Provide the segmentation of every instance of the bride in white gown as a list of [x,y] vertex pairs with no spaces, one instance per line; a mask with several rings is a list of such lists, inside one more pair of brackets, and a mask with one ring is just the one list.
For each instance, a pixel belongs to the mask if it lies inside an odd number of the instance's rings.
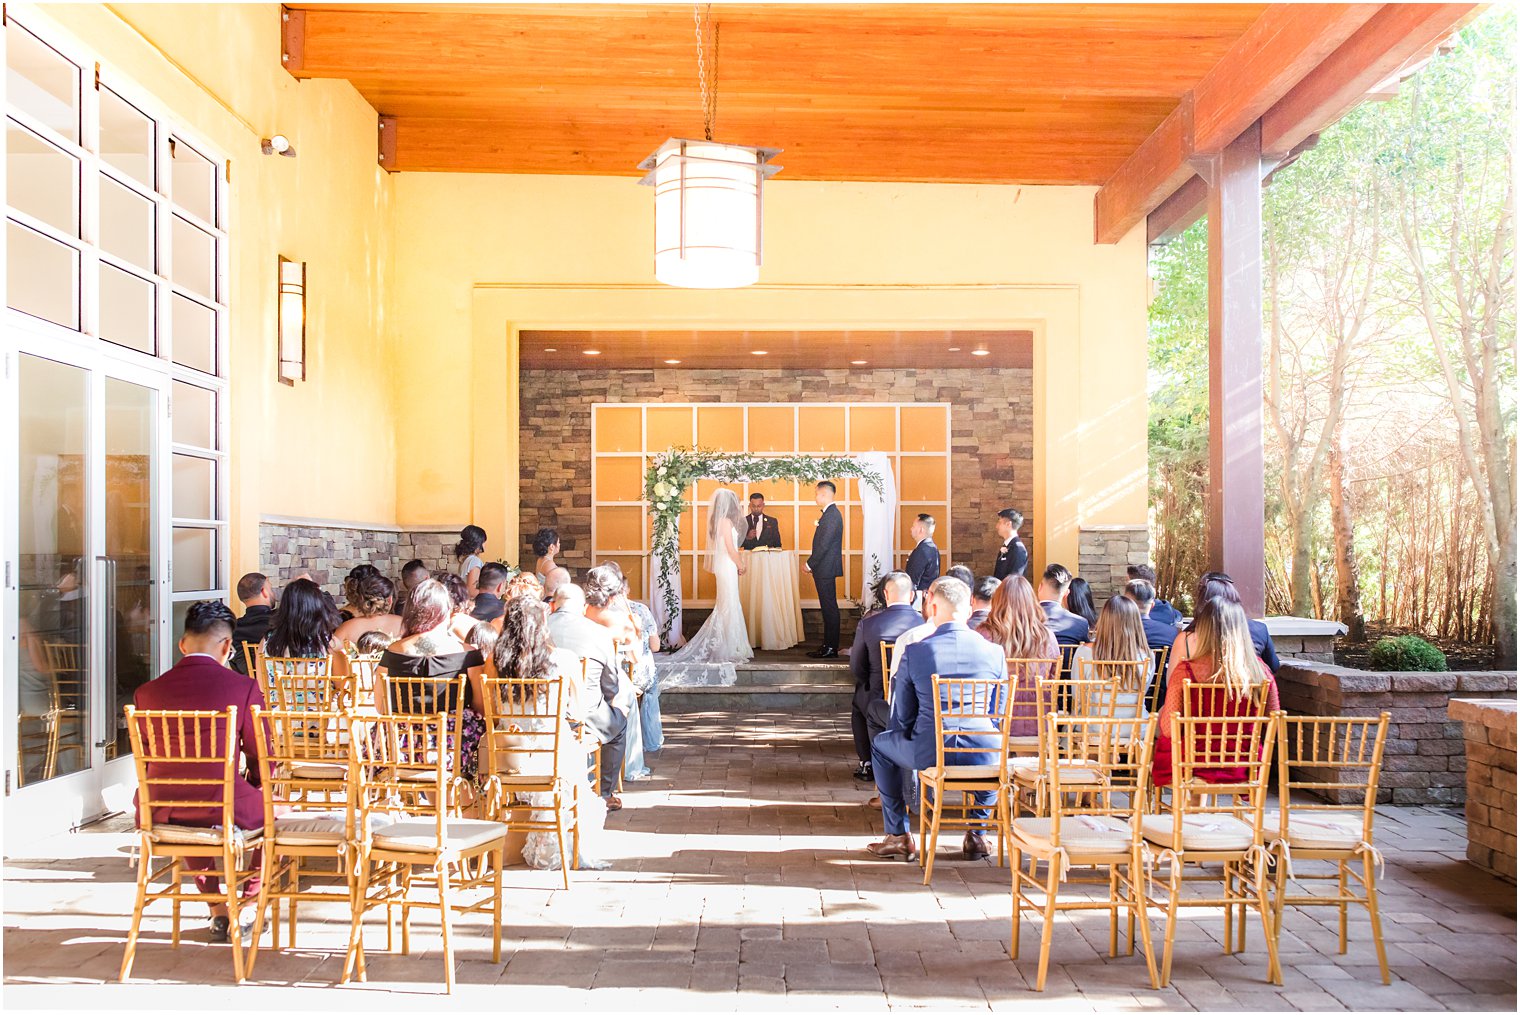
[[733,490],[721,488],[714,494],[709,509],[707,567],[716,577],[716,600],[711,615],[698,632],[679,650],[657,663],[661,686],[732,685],[737,677],[733,664],[754,658],[741,605],[738,580],[743,568],[739,550],[744,512]]

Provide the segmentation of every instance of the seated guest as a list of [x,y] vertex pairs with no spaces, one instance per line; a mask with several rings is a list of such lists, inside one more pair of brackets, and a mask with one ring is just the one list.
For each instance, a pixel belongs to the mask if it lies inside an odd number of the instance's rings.
[[[1006,665],[1001,650],[964,626],[970,611],[970,588],[958,580],[945,578],[934,581],[929,594],[930,617],[936,628],[932,635],[903,650],[902,680],[895,689],[888,728],[872,741],[872,765],[883,814],[885,838],[867,849],[876,858],[913,860],[917,852],[907,826],[904,774],[929,768],[937,763],[936,724],[936,692],[932,677],[1004,679]],[[968,765],[996,765],[1002,742],[996,723],[997,696],[993,694],[988,702],[989,714],[984,718],[962,721],[956,731],[947,735],[945,747],[983,748],[983,753],[956,754],[954,763]],[[983,835],[968,830],[962,847],[965,859],[981,859],[989,854]],[[987,821],[995,793],[978,793],[969,817]]]
[[995,525],[996,533],[1002,542],[992,575],[1000,580],[1010,576],[1022,576],[1028,564],[1028,552],[1017,533],[1023,522],[1023,516],[1016,510],[1010,508],[999,511]]
[[973,587],[975,579],[973,573],[970,568],[964,565],[958,564],[952,566],[946,570],[945,576],[957,579],[967,586],[968,591]]
[[399,617],[403,614],[405,605],[412,592],[417,586],[431,578],[431,573],[428,567],[419,559],[412,559],[403,566],[401,577],[401,585],[393,607],[393,613]]
[[978,630],[979,634],[999,648],[1005,659],[1028,659],[1051,660],[1050,664],[1025,666],[1009,672],[1019,682],[1014,690],[1013,716],[1009,736],[1028,737],[1038,735],[1035,681],[1054,677],[1059,669],[1060,650],[1055,636],[1046,625],[1045,616],[1028,581],[1020,576],[1011,576],[1002,580],[993,596],[988,618]]
[[620,696],[613,704],[628,715],[625,732],[623,773],[626,780],[642,780],[652,775],[645,762],[641,710],[641,698],[631,680],[632,663],[636,656],[639,633],[622,594],[623,584],[622,575],[615,565],[606,564],[589,569],[583,587],[586,604],[586,617],[606,628],[613,638],[617,651],[617,662],[620,674],[628,675],[629,679],[620,682]]
[[884,696],[881,645],[895,643],[901,634],[921,624],[921,618],[911,603],[914,593],[912,582],[904,572],[894,571],[883,578],[881,592],[886,607],[860,620],[849,654],[850,667],[856,681],[851,710],[852,732],[859,765],[853,777],[862,781],[872,781],[871,739],[886,726],[889,710]]
[[[1171,604],[1157,595],[1150,615],[1153,620],[1171,626],[1174,630],[1182,619],[1180,612]],[[1148,582],[1154,591],[1160,588],[1155,570],[1147,564],[1131,565],[1126,568],[1128,580],[1139,580]]]
[[445,572],[438,572],[435,577],[446,589],[452,604],[452,614],[450,622],[450,631],[462,642],[476,622],[471,613],[473,602],[464,579],[457,575]]
[[356,654],[361,657],[377,659],[396,640],[387,633],[380,630],[372,630],[360,635],[354,642],[354,649]]
[[[504,709],[515,712],[528,711],[543,714],[543,721],[528,720],[532,732],[548,731],[551,719],[559,725],[560,775],[567,779],[583,778],[587,760],[587,748],[570,726],[572,720],[578,723],[582,714],[579,682],[581,661],[571,652],[554,646],[548,631],[548,612],[536,596],[511,597],[505,604],[505,624],[487,661],[487,673],[498,678],[548,682],[561,681],[561,714],[552,718],[544,711],[549,702],[547,691],[530,702],[523,700],[503,702]],[[506,746],[506,754],[493,759],[495,775],[549,774],[551,761],[544,755],[513,751],[514,743],[497,740],[492,746]],[[542,746],[540,738],[530,738],[532,747]]]
[[274,600],[272,584],[264,573],[252,572],[241,576],[236,587],[237,596],[244,608],[243,616],[237,619],[233,634],[232,654],[228,664],[233,670],[246,676],[248,669],[244,645],[257,645],[263,641],[272,623],[274,610]]
[[346,583],[347,602],[353,615],[339,626],[333,637],[342,645],[354,644],[364,633],[381,630],[393,640],[401,636],[402,619],[392,612],[394,601],[394,585],[378,572]]
[[[1088,659],[1099,662],[1134,662],[1143,664],[1143,678],[1137,681],[1138,691],[1121,691],[1112,715],[1123,718],[1144,714],[1145,695],[1155,675],[1155,659],[1148,647],[1139,609],[1131,599],[1120,595],[1108,598],[1094,626],[1092,642],[1078,647],[1073,657],[1072,678],[1084,678],[1077,661]],[[1119,674],[1105,671],[1091,674],[1094,679],[1108,679]]]
[[1060,645],[1077,645],[1087,640],[1090,632],[1090,625],[1085,619],[1064,608],[1062,602],[1073,578],[1067,567],[1053,562],[1044,570],[1038,589],[1039,604],[1046,618],[1046,626],[1054,633]]
[[[1232,579],[1226,574],[1219,572],[1207,572],[1199,577],[1194,594],[1194,602],[1200,604],[1217,597],[1239,604],[1240,598]],[[1262,620],[1249,619],[1248,630],[1255,652],[1275,675],[1281,666],[1268,629]],[[1175,671],[1179,663],[1194,654],[1196,641],[1194,636],[1195,624],[1189,624],[1175,639],[1168,660],[1167,675]]]
[[296,579],[286,586],[281,603],[265,641],[265,655],[269,657],[318,659],[328,657],[342,646],[334,637],[341,621],[332,598],[310,579]]
[[501,592],[502,586],[507,582],[508,570],[504,565],[492,562],[484,564],[480,569],[478,581],[479,592],[474,599],[471,616],[478,621],[493,622],[503,615],[505,607]]
[[1134,602],[1141,613],[1143,627],[1149,649],[1170,648],[1177,636],[1177,628],[1154,619],[1153,610],[1156,603],[1154,587],[1150,582],[1142,579],[1133,579],[1126,584],[1122,594]]
[[488,622],[481,621],[476,623],[470,630],[464,641],[468,646],[479,651],[484,659],[489,660],[500,633]]
[[[233,776],[234,824],[247,831],[264,827],[264,812],[258,765],[260,746],[250,709],[266,704],[257,682],[226,667],[232,648],[235,617],[221,602],[204,601],[191,604],[186,614],[184,632],[178,644],[182,657],[167,673],[135,690],[134,705],[143,710],[212,710],[237,709],[237,749],[243,760],[243,774]],[[219,807],[160,807],[152,817],[155,822],[203,827],[220,826],[223,816]],[[206,778],[205,766],[198,763],[149,763],[148,776],[153,779],[178,776],[193,779]],[[221,795],[220,787],[189,785],[179,787],[164,786],[160,795],[199,800]],[[230,924],[226,904],[211,903],[211,940],[221,942],[229,939]],[[245,943],[250,940],[257,906],[243,905],[239,915],[240,932]],[[187,857],[181,861],[188,870],[213,870],[219,865],[219,857]],[[208,895],[221,894],[220,879],[213,875],[197,875],[197,890]],[[261,882],[255,877],[244,884],[241,892],[245,901],[257,898]],[[207,737],[216,735],[207,722],[201,729]],[[258,851],[247,860],[253,866],[258,866]]]
[[629,611],[635,627],[635,637],[632,648],[633,667],[631,679],[639,699],[639,715],[645,755],[656,752],[663,747],[663,727],[660,703],[660,692],[655,663],[655,654],[661,649],[657,625],[651,610],[643,603],[632,598],[627,578],[615,562],[608,562],[605,566],[617,573],[621,580],[621,601]]
[[[1257,654],[1251,639],[1246,614],[1239,602],[1222,596],[1204,599],[1191,624],[1192,654],[1171,671],[1163,702],[1158,712],[1155,751],[1152,772],[1156,785],[1170,785],[1173,751],[1171,719],[1182,712],[1183,685],[1221,685],[1227,690],[1221,711],[1227,714],[1241,714],[1245,700],[1252,690],[1263,683],[1267,684],[1264,716],[1281,708],[1273,673]],[[1240,778],[1239,770],[1219,769],[1214,780],[1206,770],[1199,775],[1206,780],[1227,782]]]
[[461,530],[459,539],[454,548],[455,559],[458,563],[457,573],[464,581],[468,595],[471,599],[479,593],[478,581],[480,572],[485,563],[480,554],[484,552],[487,535],[482,527],[475,525],[468,525]]
[[359,590],[360,583],[369,578],[381,576],[378,568],[371,564],[365,563],[353,567],[345,578],[342,586],[345,603],[339,612],[341,622],[346,622],[355,616],[355,604],[360,595]]
[[555,645],[586,661],[585,681],[580,693],[584,710],[581,720],[602,746],[602,779],[597,791],[606,800],[609,811],[621,810],[623,802],[613,793],[618,774],[622,770],[628,712],[614,704],[627,698],[620,693],[626,681],[618,665],[617,651],[610,631],[585,616],[586,602],[583,590],[574,584],[563,584],[554,594],[554,610],[549,619],[549,634]]
[[[383,711],[395,714],[444,711],[448,713],[448,733],[459,738],[460,771],[456,774],[473,783],[478,773],[479,742],[484,728],[479,706],[484,656],[452,632],[452,622],[455,617],[455,601],[443,583],[429,579],[415,588],[405,607],[402,636],[383,653],[376,671],[376,704]],[[413,686],[404,694],[402,685],[391,683],[392,677],[423,678],[440,686],[461,676],[465,675],[463,704]],[[455,709],[462,709],[462,723],[456,723]],[[457,575],[449,575],[461,583]]]
[[921,598],[933,581],[940,577],[940,553],[932,538],[937,524],[932,515],[919,513],[909,529],[915,545],[903,569],[913,584],[915,591],[915,598],[921,602]]
[[[529,572],[520,572],[502,586],[501,595],[504,606],[516,598],[527,597],[542,605],[544,600],[543,584],[539,577]],[[505,612],[489,623],[500,633],[504,630]],[[547,609],[544,616],[547,618]]]
[[567,568],[557,566],[550,569],[548,573],[544,575],[544,597],[550,601],[560,588],[571,583],[571,575]]
[[971,612],[966,625],[973,630],[978,630],[988,617],[993,596],[1000,585],[999,579],[989,576],[985,576],[977,579],[972,587]]
[[1084,578],[1074,577],[1069,584],[1064,603],[1067,610],[1077,615],[1087,622],[1090,628],[1097,623],[1097,615],[1089,583]]
[[532,549],[536,556],[534,573],[547,581],[549,573],[557,567],[555,559],[561,548],[558,533],[554,528],[547,527],[538,529],[532,541]]

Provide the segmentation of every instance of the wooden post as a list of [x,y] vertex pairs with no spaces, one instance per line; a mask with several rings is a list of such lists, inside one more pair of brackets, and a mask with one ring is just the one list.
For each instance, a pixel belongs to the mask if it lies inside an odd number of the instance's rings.
[[1262,229],[1260,124],[1256,123],[1221,152],[1198,160],[1198,168],[1208,186],[1209,418],[1209,489],[1207,540],[1209,567],[1231,574],[1249,616],[1260,617],[1265,613],[1264,489],[1262,342]]

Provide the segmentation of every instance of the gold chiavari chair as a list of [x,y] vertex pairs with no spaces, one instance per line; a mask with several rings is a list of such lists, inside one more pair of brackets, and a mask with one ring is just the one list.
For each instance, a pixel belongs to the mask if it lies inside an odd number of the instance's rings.
[[[1254,684],[1244,696],[1236,698],[1224,685],[1199,683],[1183,676],[1179,715],[1185,718],[1199,718],[1249,716],[1261,717],[1266,716],[1270,687],[1264,680]],[[1168,808],[1173,790],[1169,783],[1170,771],[1170,754],[1157,750],[1163,769],[1159,777],[1152,780],[1150,810],[1158,813]],[[1168,751],[1175,745],[1168,744]]]
[[376,700],[376,681],[380,655],[356,655],[348,659],[348,668],[352,680],[353,708],[356,714],[372,715],[378,712]]
[[[1375,949],[1384,985],[1391,982],[1377,899],[1376,876],[1381,857],[1373,844],[1373,827],[1379,778],[1390,717],[1386,711],[1376,718],[1285,716],[1279,717],[1278,776],[1279,810],[1264,817],[1276,860],[1273,926],[1282,928],[1284,906],[1336,906],[1339,911],[1339,954],[1348,950],[1348,905],[1365,905],[1370,919]],[[1335,881],[1335,894],[1288,894],[1289,882]],[[1307,860],[1333,863],[1332,872],[1307,874],[1294,866]],[[1330,799],[1312,803],[1302,795],[1310,793]],[[1351,886],[1353,880],[1361,887],[1360,893]],[[1350,866],[1359,862],[1360,874]]]
[[[265,855],[269,876],[264,893],[271,907],[272,948],[279,951],[282,901],[289,901],[289,942],[295,947],[299,902],[351,902],[355,876],[352,848],[356,833],[353,785],[365,738],[356,734],[354,718],[340,711],[268,710],[255,706],[252,711],[255,730],[264,748],[260,753],[259,767],[264,803]],[[340,880],[341,891],[333,890],[332,880]]]
[[[501,960],[502,882],[508,826],[497,821],[451,817],[447,803],[450,792],[449,751],[440,748],[447,735],[448,714],[388,714],[373,718],[372,756],[358,767],[354,787],[356,828],[374,828],[368,837],[356,836],[354,854],[356,874],[349,944],[341,980],[346,983],[354,975],[366,979],[362,926],[363,916],[371,909],[385,906],[388,918],[393,906],[401,907],[401,954],[409,954],[411,909],[435,909],[440,915],[446,991],[452,992],[454,977],[452,935],[454,914],[490,912],[493,940],[493,963]],[[486,893],[472,902],[456,901],[456,893],[482,892]]]
[[259,683],[262,691],[263,684],[258,665],[258,657],[262,650],[261,643],[244,641],[242,647],[247,674]]
[[881,641],[880,646],[882,673],[882,692],[885,701],[890,705],[891,701],[891,673],[892,661],[895,650],[895,642]]
[[[570,888],[569,870],[579,856],[579,811],[581,794],[586,788],[573,760],[567,773],[565,763],[581,753],[565,717],[563,680],[558,674],[546,679],[487,677],[483,679],[486,732],[482,750],[483,765],[489,765],[486,789],[488,812],[493,819],[503,821],[515,830],[554,832],[558,843],[564,887]],[[534,817],[539,812],[550,812],[550,818]],[[568,828],[571,849],[565,849]]]
[[[1008,755],[1008,705],[1011,700],[1006,679],[943,677],[936,674],[931,677],[935,693],[936,765],[919,773],[919,821],[920,861],[924,867],[924,884],[930,883],[941,828],[969,831],[989,831],[997,834],[1000,865],[1007,836],[1004,807],[996,802],[988,819],[973,817],[969,812],[978,806],[971,794],[978,792],[1001,794]],[[997,746],[990,750],[984,746],[948,746],[945,739],[959,734],[996,738]],[[956,763],[957,759],[993,754],[994,764]],[[946,799],[947,793],[961,793],[960,804],[950,804]]]
[[87,766],[88,686],[85,663],[85,647],[77,643],[43,642],[50,683],[49,739],[44,779],[60,774],[59,761],[65,755],[74,757],[77,765],[69,771],[79,771]]
[[[1269,897],[1268,853],[1262,820],[1281,712],[1266,716],[1220,713],[1209,717],[1170,716],[1172,804],[1169,813],[1145,815],[1141,820],[1142,837],[1159,849],[1158,861],[1168,862],[1169,878],[1152,878],[1166,890],[1167,913],[1160,987],[1170,984],[1178,907],[1222,908],[1224,912],[1224,952],[1235,954],[1234,919],[1237,908],[1256,910],[1261,919],[1268,952],[1268,981],[1281,986],[1274,915]],[[1184,885],[1222,882],[1222,895],[1184,893]],[[1198,865],[1199,874],[1189,877],[1184,873],[1187,865]]]
[[1009,676],[1011,698],[1009,749],[1010,755],[1038,758],[1041,740],[1039,729],[1040,717],[1038,681],[1054,679],[1061,663],[1058,658],[1006,658],[1007,671]]
[[256,652],[256,677],[270,709],[284,710],[349,711],[353,708],[353,678],[334,665],[332,656],[311,658],[269,656],[260,647]]
[[451,778],[450,784],[456,804],[463,800],[460,791],[463,783],[461,767],[462,738],[467,681],[465,672],[446,678],[384,673],[378,677],[375,694],[379,707],[383,713],[397,715],[429,715],[441,712],[449,717],[446,744],[446,761]]
[[[1110,924],[1110,956],[1117,956],[1119,912],[1128,915],[1128,954],[1133,954],[1137,918],[1152,989],[1159,985],[1147,914],[1146,850],[1141,833],[1144,794],[1140,791],[1150,767],[1155,717],[1139,720],[1140,736],[1133,736],[1133,722],[1120,718],[1081,718],[1053,714],[1046,717],[1045,768],[1052,773],[1049,817],[1016,818],[1010,824],[1013,895],[1011,958],[1018,960],[1022,910],[1027,907],[1044,915],[1035,990],[1045,990],[1056,912],[1074,910],[1107,910]],[[1106,870],[1107,896],[1061,901],[1060,888],[1072,868]],[[1063,774],[1071,771],[1097,772],[1098,778],[1063,787]],[[1037,875],[1040,862],[1048,865],[1043,880]],[[1035,891],[1044,896],[1038,903],[1032,895]],[[1027,871],[1021,861],[1028,854]]]
[[[263,829],[245,830],[235,827],[233,782],[237,778],[238,746],[238,708],[221,711],[148,711],[126,706],[125,713],[138,781],[139,830],[141,835],[136,899],[120,976],[123,983],[131,976],[143,912],[149,903],[168,899],[172,904],[171,948],[179,945],[181,903],[224,901],[228,909],[235,981],[242,983],[256,956],[259,937],[262,931],[267,875],[267,853],[258,867],[245,863],[250,851],[262,844]],[[258,897],[252,943],[246,957],[240,931],[241,888],[254,877],[264,877]],[[208,809],[220,815],[220,822],[212,827],[170,824],[154,820],[156,809]],[[182,886],[185,877],[210,874],[222,879],[223,900]],[[182,861],[194,857],[208,857],[220,862],[214,869],[190,871]],[[154,881],[167,874],[168,884],[155,891],[151,890]]]
[[[1047,812],[1052,775],[1045,767],[1045,760],[1049,757],[1047,715],[1063,713],[1082,718],[1107,717],[1107,704],[1114,695],[1112,681],[1098,680],[1055,679],[1036,681],[1036,712],[1040,741],[1039,752],[1032,758],[1018,758],[1009,767],[1011,779],[1010,806],[1026,810],[1034,817],[1044,817]],[[1101,772],[1067,759],[1063,781],[1071,792],[1073,787],[1084,781],[1096,784]]]
[[1058,679],[1071,679],[1073,675],[1073,666],[1076,655],[1081,646],[1077,645],[1060,644],[1058,648],[1060,653],[1060,666]]
[[1153,661],[1153,672],[1147,694],[1147,712],[1152,713],[1159,711],[1162,693],[1165,689],[1167,666],[1171,646],[1162,646],[1150,650]]

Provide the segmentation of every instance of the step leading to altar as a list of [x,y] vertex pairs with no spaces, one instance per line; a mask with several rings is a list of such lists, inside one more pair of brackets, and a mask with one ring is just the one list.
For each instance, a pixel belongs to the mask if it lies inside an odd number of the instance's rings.
[[722,687],[671,687],[661,691],[661,712],[674,714],[714,711],[736,711],[746,713],[770,711],[832,713],[848,712],[854,689],[854,682],[845,656],[830,660],[810,660],[798,650],[784,652],[759,652],[755,659],[736,667],[737,680],[734,685]]

